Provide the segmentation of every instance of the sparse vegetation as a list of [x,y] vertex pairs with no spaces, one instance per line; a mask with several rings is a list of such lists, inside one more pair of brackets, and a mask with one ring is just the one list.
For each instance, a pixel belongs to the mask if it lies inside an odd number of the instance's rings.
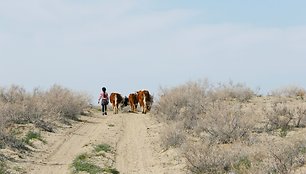
[[29,149],[22,140],[17,139],[15,136],[11,135],[1,134],[0,132],[0,142],[2,142],[1,144],[2,148],[6,147],[7,146],[11,148],[16,149],[22,152],[29,150]]
[[100,144],[96,146],[95,149],[96,152],[102,152],[100,151],[109,152],[112,150],[110,145],[106,144]]
[[297,142],[294,144],[285,144],[283,143],[279,145],[275,145],[269,150],[269,154],[271,158],[271,164],[270,173],[277,173],[286,174],[291,172],[295,169],[304,165],[305,163],[305,142]]
[[75,173],[83,171],[81,172],[87,172],[91,174],[103,173],[103,169],[102,168],[87,161],[88,159],[88,155],[86,154],[82,154],[80,155],[73,161],[74,173]]
[[246,102],[252,98],[253,96],[254,98],[255,93],[253,90],[243,84],[239,83],[236,84],[231,81],[228,83],[221,83],[214,87],[210,93],[211,96],[209,97],[212,98],[214,100],[221,100],[219,99],[226,100],[237,100],[240,102]]
[[[114,160],[109,157],[114,155],[114,153],[110,145],[104,143],[94,146],[93,152],[84,153],[80,155],[75,158],[72,164],[73,173],[86,172],[92,174],[104,173],[119,174],[119,173],[116,169],[112,167]],[[99,154],[101,153],[105,153],[107,154],[99,155]]]
[[0,174],[7,174],[8,172],[7,171],[7,167],[5,162],[1,160],[0,161]]
[[304,88],[296,86],[286,86],[288,87],[284,87],[271,91],[271,95],[273,96],[284,97],[294,97],[298,99],[304,99],[304,98],[306,94],[306,90]]
[[230,104],[226,102],[217,102],[214,106],[206,112],[207,113],[200,116],[201,122],[197,127],[199,133],[206,133],[211,142],[212,141],[219,143],[225,144],[229,143],[233,143],[234,141],[241,140],[241,141],[246,140],[249,136],[254,126],[254,122],[252,120],[246,112],[242,110],[242,106],[238,104]]
[[31,145],[31,140],[36,139],[44,143],[46,143],[46,141],[42,139],[41,134],[37,132],[29,131],[26,135],[26,136],[23,141],[26,143]]
[[[162,146],[165,150],[175,148],[180,151],[187,163],[187,169],[192,173],[235,173],[239,174],[258,173],[295,173],[300,167],[305,165],[306,147],[305,127],[306,123],[306,114],[305,89],[298,87],[288,87],[272,91],[269,96],[260,96],[244,85],[232,83],[213,85],[207,81],[189,82],[183,85],[168,89],[161,89],[160,95],[152,110],[159,121],[164,123],[164,131],[161,136]],[[67,124],[74,120],[78,120],[80,114],[87,115],[84,111],[89,102],[89,97],[83,94],[77,94],[65,88],[55,85],[47,91],[36,89],[29,93],[21,87],[15,86],[8,88],[0,88],[0,148],[6,148],[17,149],[22,152],[29,151],[28,144],[31,145],[31,140],[36,139],[44,142],[39,132],[43,131],[54,132],[56,128],[56,121]],[[93,151],[77,156],[72,165],[74,173],[84,172],[91,173],[120,173],[113,167],[115,150],[109,144],[100,144],[93,147]],[[27,125],[36,128],[26,133],[13,128],[9,129],[13,125]],[[0,173],[7,173],[7,166],[4,160],[0,159]],[[109,128],[116,125],[108,124]]]
[[279,130],[281,136],[283,137],[287,135],[288,131],[293,130],[293,128],[303,127],[305,123],[306,110],[306,106],[304,102],[299,103],[295,103],[287,101],[280,101],[282,102],[277,102],[273,103],[270,107],[264,109],[264,114],[265,112],[267,122],[266,123],[266,131],[272,132],[276,132]]
[[[12,138],[7,138],[11,136],[7,129],[8,125],[15,124],[25,124],[29,123],[33,124],[37,127],[45,131],[54,132],[55,126],[53,122],[56,120],[66,120],[68,119],[77,120],[82,111],[87,107],[90,99],[87,95],[83,94],[79,94],[75,93],[70,90],[57,85],[52,86],[48,91],[43,91],[38,89],[34,89],[33,92],[28,92],[23,88],[17,85],[13,85],[9,88],[0,88],[0,138],[6,143],[1,143],[1,147],[4,144],[12,144],[12,142],[17,142]],[[20,142],[17,147],[21,147]]]
[[109,127],[114,127],[116,125],[112,124],[108,124]]
[[179,147],[185,142],[185,138],[186,138],[184,133],[181,128],[183,126],[177,125],[173,125],[173,126],[166,128],[163,135],[161,135],[161,139],[163,143],[162,146],[166,149],[170,148],[171,147]]
[[[37,139],[45,143],[39,131],[43,131],[54,132],[56,129],[56,123],[64,122],[68,124],[72,120],[78,120],[79,116],[89,105],[90,98],[85,94],[77,93],[57,85],[52,86],[48,91],[44,91],[37,88],[30,92],[26,91],[23,87],[16,85],[12,85],[10,88],[4,88],[0,87],[0,148],[8,148],[15,151],[26,153],[30,151],[30,150],[27,144],[31,145],[31,140]],[[4,171],[5,165],[1,162],[0,169],[0,173]],[[28,130],[29,132],[25,135]],[[10,158],[8,158],[10,162]]]
[[[299,133],[305,126],[306,107],[304,100],[305,90],[301,88],[293,87],[275,91],[272,92],[272,96],[259,96],[249,88],[241,84],[235,84],[232,82],[225,84],[212,85],[205,81],[203,82],[189,82],[183,85],[170,89],[161,89],[160,98],[156,103],[153,112],[159,120],[167,125],[161,139],[165,149],[172,147],[179,149],[188,163],[188,170],[192,173],[237,173],[241,174],[254,173],[291,173],[295,171],[304,164],[306,142],[305,137],[294,138],[293,134]],[[272,142],[276,142],[274,148],[270,148]]]

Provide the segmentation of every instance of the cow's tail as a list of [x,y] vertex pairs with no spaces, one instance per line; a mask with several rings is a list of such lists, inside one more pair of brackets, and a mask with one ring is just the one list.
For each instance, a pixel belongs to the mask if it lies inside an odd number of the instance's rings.
[[145,93],[143,93],[143,99],[144,107],[143,105],[144,113],[148,112],[147,111],[147,101]]
[[118,99],[116,94],[115,96],[115,100],[114,104],[115,103],[114,111],[117,115],[118,111],[117,109],[118,107]]

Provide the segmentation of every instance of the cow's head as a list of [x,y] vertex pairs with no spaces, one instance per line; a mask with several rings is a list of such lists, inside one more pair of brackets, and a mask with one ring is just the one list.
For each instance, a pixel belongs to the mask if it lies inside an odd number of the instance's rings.
[[150,111],[152,107],[153,103],[153,97],[151,94],[149,100],[147,103],[147,110]]

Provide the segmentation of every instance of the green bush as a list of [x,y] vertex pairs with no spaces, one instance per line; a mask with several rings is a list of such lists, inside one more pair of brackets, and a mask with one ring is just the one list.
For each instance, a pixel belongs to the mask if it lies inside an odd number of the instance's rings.
[[37,132],[29,131],[26,135],[26,136],[23,141],[28,144],[32,144],[31,143],[30,141],[33,139],[36,139],[42,141],[44,143],[46,143],[46,141],[42,139],[41,134]]
[[96,152],[101,152],[102,151],[107,152],[111,152],[112,150],[111,146],[107,144],[100,144],[96,146],[95,149]]
[[75,158],[72,165],[73,171],[75,173],[82,172],[86,172],[92,174],[102,173],[106,173],[119,174],[119,171],[109,166],[104,167],[100,167],[93,162],[97,162],[93,159],[97,156],[96,155],[95,153],[102,151],[107,152],[112,152],[110,151],[111,147],[109,145],[105,144],[100,144],[102,145],[97,145],[94,150],[93,153],[84,153],[80,155]]
[[76,173],[82,171],[87,172],[91,174],[96,174],[104,172],[102,168],[87,161],[88,155],[86,154],[82,154],[80,155],[74,160],[72,165],[74,169],[75,174]]

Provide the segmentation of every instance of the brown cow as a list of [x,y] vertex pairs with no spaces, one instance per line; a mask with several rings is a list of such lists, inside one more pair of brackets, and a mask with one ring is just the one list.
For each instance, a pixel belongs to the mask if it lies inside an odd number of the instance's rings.
[[128,101],[127,97],[122,98],[124,97],[120,96],[122,95],[118,93],[111,93],[110,97],[110,101],[112,104],[113,108],[113,112],[114,114],[118,114],[118,113],[119,103],[121,108],[128,105]]
[[137,98],[137,93],[132,93],[130,94],[129,94],[128,98],[131,109],[130,112],[137,112],[138,99]]
[[150,111],[153,101],[153,96],[151,96],[148,90],[141,90],[137,92],[137,95],[138,101],[140,105],[141,108],[142,106],[142,113],[145,114],[149,111]]

